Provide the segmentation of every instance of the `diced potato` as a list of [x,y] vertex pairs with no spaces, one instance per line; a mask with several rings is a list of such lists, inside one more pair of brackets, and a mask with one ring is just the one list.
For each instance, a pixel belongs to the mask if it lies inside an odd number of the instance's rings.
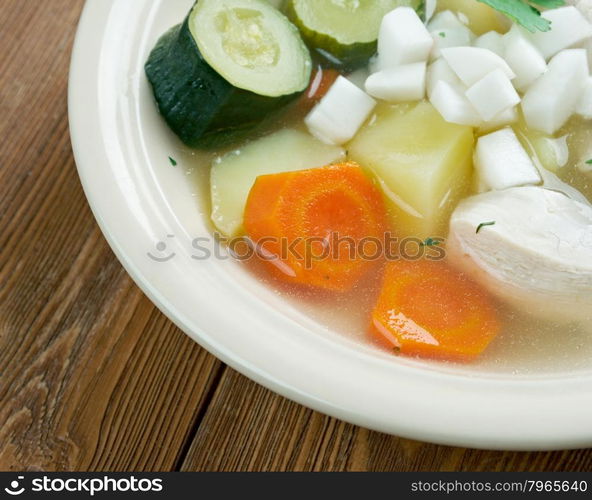
[[508,25],[503,17],[493,9],[485,4],[472,0],[438,0],[437,7],[437,11],[442,11],[449,10],[462,13],[469,19],[469,27],[476,35],[481,35],[489,31],[494,30],[503,33],[507,31]]
[[449,215],[470,184],[472,175],[472,157],[474,142],[473,128],[449,123],[428,103],[422,102],[417,105],[384,106],[379,109],[375,120],[361,130],[349,147],[350,158],[372,171],[381,184],[390,203],[395,233],[402,237],[416,237],[421,238],[445,236]]
[[258,176],[321,167],[344,159],[345,151],[341,148],[324,144],[308,134],[297,130],[286,129],[250,143],[244,147],[214,160],[212,164],[211,175],[212,220],[217,229],[226,236],[233,237],[243,232],[243,213],[250,190]]

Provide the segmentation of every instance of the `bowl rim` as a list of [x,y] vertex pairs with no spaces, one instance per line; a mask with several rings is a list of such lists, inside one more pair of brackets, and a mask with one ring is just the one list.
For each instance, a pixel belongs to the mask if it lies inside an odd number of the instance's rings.
[[[112,129],[116,121],[138,118],[124,116],[127,104],[137,98],[133,91],[123,98],[116,82],[131,78],[136,85],[144,76],[130,71],[118,57],[130,34],[126,30],[135,14],[123,5],[128,0],[87,0],[81,17],[72,55],[68,101],[71,138],[77,167],[85,193],[97,222],[114,253],[135,282],[158,308],[192,339],[231,367],[269,389],[310,408],[351,423],[382,432],[439,444],[489,449],[520,450],[544,450],[588,447],[592,445],[592,374],[516,379],[507,376],[485,377],[425,368],[413,363],[395,362],[363,348],[353,348],[351,342],[324,335],[319,329],[305,327],[266,304],[233,286],[231,279],[212,264],[199,273],[209,286],[207,293],[199,291],[201,303],[198,311],[181,292],[185,283],[182,270],[172,266],[168,271],[179,283],[161,277],[130,243],[131,236],[143,241],[153,241],[155,228],[163,230],[178,222],[155,202],[162,193],[154,177],[141,177],[142,186],[138,186],[137,162],[123,160],[138,152],[122,138],[114,137]],[[133,4],[146,16],[141,20],[148,24],[153,21],[163,0],[138,0]],[[137,43],[130,51],[144,50],[150,38],[140,31],[130,33]],[[228,298],[237,314],[235,319],[220,307],[220,298]],[[143,206],[142,195],[148,193],[155,198]],[[127,196],[137,196],[133,208]],[[183,6],[191,0],[176,0]],[[261,344],[263,332],[267,335]]]

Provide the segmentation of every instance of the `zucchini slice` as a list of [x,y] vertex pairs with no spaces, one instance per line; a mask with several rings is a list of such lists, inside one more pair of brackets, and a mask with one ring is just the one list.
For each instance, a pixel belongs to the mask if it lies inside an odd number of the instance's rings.
[[312,66],[310,55],[296,28],[278,11],[265,0],[199,0],[182,24],[173,28],[160,39],[150,55],[145,68],[160,111],[170,127],[184,143],[192,147],[207,147],[223,144],[236,139],[238,134],[259,124],[268,116],[291,101],[308,87]]
[[212,205],[212,220],[217,229],[227,237],[234,237],[243,233],[243,214],[249,193],[258,176],[320,167],[345,159],[345,151],[339,147],[326,145],[305,132],[293,129],[285,129],[251,142],[242,148],[215,159],[212,164],[210,181]]
[[382,19],[388,12],[402,5],[409,6],[419,3],[418,0],[290,0],[287,6],[288,16],[299,28],[306,42],[329,60],[339,61],[342,66],[352,68],[368,63],[368,59],[376,52],[377,40]]

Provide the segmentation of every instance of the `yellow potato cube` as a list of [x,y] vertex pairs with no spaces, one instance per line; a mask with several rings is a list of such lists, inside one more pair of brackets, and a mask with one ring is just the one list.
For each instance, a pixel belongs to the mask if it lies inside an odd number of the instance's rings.
[[377,177],[390,203],[395,233],[402,237],[415,237],[423,239],[430,237],[446,237],[449,215],[462,196],[466,194],[472,179],[472,156],[475,136],[471,127],[447,123],[429,103],[422,102],[414,106],[405,105],[393,106],[384,106],[378,109],[376,118],[363,128],[348,148],[350,158],[369,170]]

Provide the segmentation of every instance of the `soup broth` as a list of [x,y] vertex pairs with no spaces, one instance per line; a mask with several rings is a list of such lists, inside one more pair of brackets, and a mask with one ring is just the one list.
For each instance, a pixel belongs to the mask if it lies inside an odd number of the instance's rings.
[[[592,326],[588,328],[583,324],[550,321],[541,319],[497,301],[496,307],[504,328],[476,362],[462,365],[464,369],[477,372],[510,373],[517,375],[540,375],[589,371],[592,358]],[[383,345],[368,338],[369,317],[380,290],[381,278],[380,272],[371,273],[362,280],[349,293],[333,295],[288,285],[270,275],[266,267],[256,259],[236,263],[271,289],[299,311],[317,321],[335,334],[345,336],[357,343],[370,344],[380,352],[393,353]],[[592,201],[592,173],[588,174],[579,169],[579,158],[586,157],[586,152],[592,149],[592,127],[588,122],[573,118],[561,132],[568,136],[570,145],[579,155],[574,154],[559,173],[561,178],[583,193]],[[222,150],[203,153],[186,151],[184,165],[190,165],[186,172],[199,204],[200,212],[207,217],[211,210],[209,175],[209,165],[219,156],[240,148],[244,144],[236,143]],[[287,128],[303,128],[299,117],[288,113],[276,121],[270,122],[254,136],[262,137],[275,131]],[[430,363],[457,364],[452,361],[439,361],[429,360]],[[466,198],[475,194],[474,190],[467,192]],[[211,226],[212,234],[216,232],[215,226]],[[590,316],[592,325],[592,310]]]
[[[592,295],[588,257],[592,242],[590,207],[592,200],[592,80],[586,63],[592,49],[574,48],[592,40],[592,26],[575,7],[553,9],[519,23],[546,23],[548,16],[559,35],[528,35],[519,25],[500,21],[499,14],[475,0],[441,0],[431,21],[411,1],[337,3],[318,0],[306,15],[298,7],[308,1],[273,2],[274,7],[252,0],[222,0],[225,10],[212,0],[201,0],[183,23],[162,38],[146,66],[160,109],[172,129],[189,147],[180,156],[203,215],[211,220],[212,237],[233,253],[236,242],[256,251],[235,263],[295,308],[336,334],[386,353],[446,365],[461,363],[466,371],[529,375],[571,373],[590,369],[592,357]],[[383,233],[397,237],[394,255],[385,244],[376,259],[343,258],[330,253],[310,267],[283,257],[270,266],[280,247],[264,247],[258,242],[275,231],[289,242],[307,236],[299,249],[334,249],[328,239],[341,230],[354,241]],[[311,37],[311,27],[354,19],[358,15],[377,26],[353,30],[359,41],[344,44],[336,27]],[[178,82],[176,55],[194,62],[194,70],[173,100],[168,93]],[[210,20],[216,27],[215,34],[200,35],[200,24]],[[564,227],[580,230],[580,240],[562,236]],[[333,190],[318,172],[331,177],[340,188]],[[238,7],[251,6],[256,14]],[[390,261],[403,261],[397,269]],[[530,74],[521,70],[526,61]],[[220,46],[228,57],[220,57]]]

